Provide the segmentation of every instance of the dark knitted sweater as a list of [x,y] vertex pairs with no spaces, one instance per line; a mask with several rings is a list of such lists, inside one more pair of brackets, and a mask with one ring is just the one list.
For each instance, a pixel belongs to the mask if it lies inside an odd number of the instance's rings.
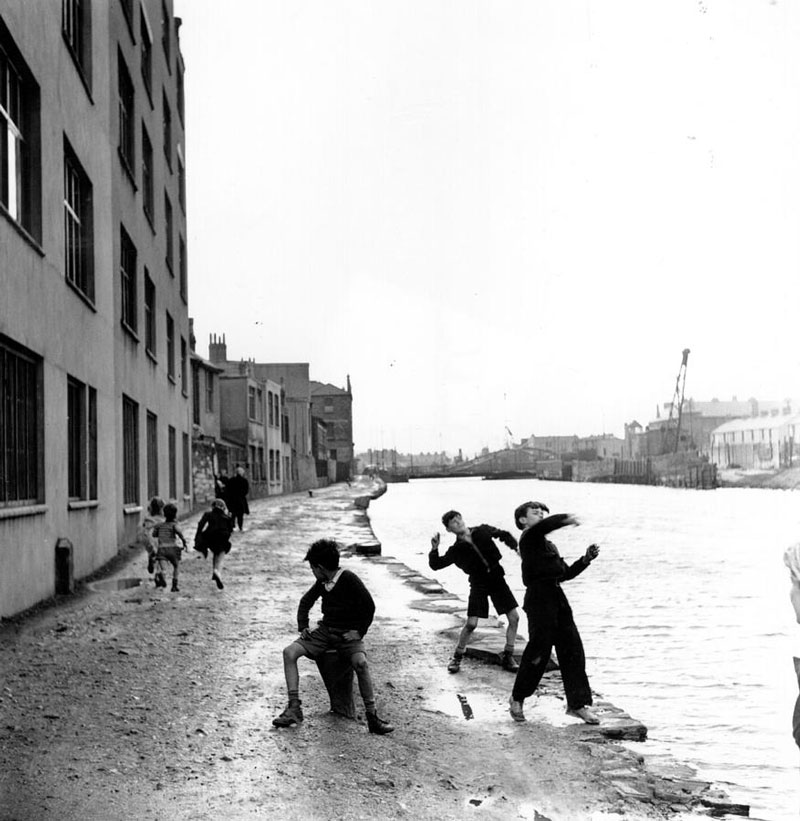
[[486,524],[482,524],[470,529],[472,544],[458,537],[442,557],[436,549],[432,549],[428,554],[429,566],[435,571],[454,564],[467,574],[471,583],[479,583],[491,576],[500,577],[504,575],[504,570],[500,564],[501,554],[493,540],[498,539],[514,550],[517,546],[515,538],[508,532]]
[[297,612],[298,630],[302,631],[309,626],[309,613],[315,602],[321,598],[322,619],[321,623],[332,629],[345,631],[355,629],[363,638],[374,618],[375,606],[372,597],[359,577],[351,571],[344,569],[331,591],[326,590],[323,582],[317,581],[301,598]]

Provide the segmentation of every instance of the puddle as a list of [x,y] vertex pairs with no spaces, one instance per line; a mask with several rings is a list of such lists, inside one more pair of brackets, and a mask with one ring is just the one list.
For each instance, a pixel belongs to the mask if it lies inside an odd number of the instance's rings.
[[143,580],[140,578],[117,578],[90,583],[87,587],[96,592],[105,592],[123,590],[140,586]]

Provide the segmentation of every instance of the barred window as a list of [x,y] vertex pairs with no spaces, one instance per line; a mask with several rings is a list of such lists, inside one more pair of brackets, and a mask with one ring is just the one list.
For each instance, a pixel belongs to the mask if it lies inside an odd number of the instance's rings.
[[135,334],[138,328],[137,319],[137,297],[136,264],[137,256],[136,249],[124,227],[120,228],[120,265],[122,308],[122,322],[124,326]]
[[64,224],[65,246],[65,279],[93,304],[95,296],[93,254],[93,194],[91,184],[71,147],[65,137],[64,142]]
[[135,152],[134,148],[135,136],[134,131],[135,127],[134,88],[128,69],[121,52],[118,52],[118,95],[119,117],[119,153],[130,175],[135,167]]
[[30,504],[42,501],[41,477],[42,437],[40,430],[40,417],[42,409],[41,384],[40,378],[41,360],[31,353],[0,336],[0,506],[8,506]]
[[144,300],[145,322],[145,350],[155,357],[157,350],[156,309],[156,300],[155,285],[149,275],[148,269],[145,266],[144,273]]
[[147,440],[146,444],[147,466],[147,493],[148,499],[158,495],[159,488],[158,477],[158,429],[157,416],[148,410],[147,415]]
[[169,495],[171,499],[176,499],[177,495],[177,464],[176,441],[176,429],[172,426],[168,426],[168,433],[169,463]]
[[123,395],[123,498],[124,504],[138,504],[140,499],[139,478],[139,432],[138,403]]
[[97,500],[97,411],[96,390],[73,378],[68,376],[67,393],[68,471],[68,495],[70,500]]

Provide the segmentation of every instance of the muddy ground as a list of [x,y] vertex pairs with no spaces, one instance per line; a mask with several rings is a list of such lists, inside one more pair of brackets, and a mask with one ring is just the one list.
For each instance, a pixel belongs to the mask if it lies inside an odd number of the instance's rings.
[[[396,725],[395,733],[382,737],[368,734],[357,695],[359,717],[352,721],[329,713],[329,701],[314,664],[301,659],[301,693],[306,719],[302,726],[277,731],[270,722],[286,705],[281,649],[295,637],[298,599],[314,580],[302,558],[311,540],[331,534],[349,544],[365,525],[353,510],[353,497],[365,489],[338,485],[323,491],[256,501],[243,533],[235,533],[221,591],[210,581],[210,561],[190,550],[182,564],[180,593],[157,589],[148,581],[143,551],[131,550],[109,580],[144,578],[142,586],[102,592],[83,591],[0,627],[0,817],[5,821],[73,821],[129,819],[522,819],[675,818],[687,805],[679,780],[659,781],[640,765],[638,751],[603,738],[582,723],[564,718],[557,678],[526,706],[527,724],[514,724],[506,710],[513,676],[492,665],[469,659],[456,677],[445,672],[461,616],[416,609],[420,594],[384,564],[353,555],[342,562],[360,575],[377,601],[377,616],[366,638],[380,714]],[[474,718],[465,719],[459,695],[468,701]],[[183,523],[191,542],[197,515]]]

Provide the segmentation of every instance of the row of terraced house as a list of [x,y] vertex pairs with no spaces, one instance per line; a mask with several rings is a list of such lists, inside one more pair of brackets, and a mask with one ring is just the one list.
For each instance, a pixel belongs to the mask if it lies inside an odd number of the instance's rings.
[[246,467],[254,496],[300,490],[349,476],[352,442],[350,390],[309,381],[308,366],[227,361],[223,338],[204,359],[195,351],[189,312],[183,59],[171,0],[63,0],[59,3],[4,0],[0,5],[0,440],[0,617],[13,616],[101,568],[136,537],[148,499],[155,494],[174,501],[183,515],[206,502],[213,489],[213,474]]

